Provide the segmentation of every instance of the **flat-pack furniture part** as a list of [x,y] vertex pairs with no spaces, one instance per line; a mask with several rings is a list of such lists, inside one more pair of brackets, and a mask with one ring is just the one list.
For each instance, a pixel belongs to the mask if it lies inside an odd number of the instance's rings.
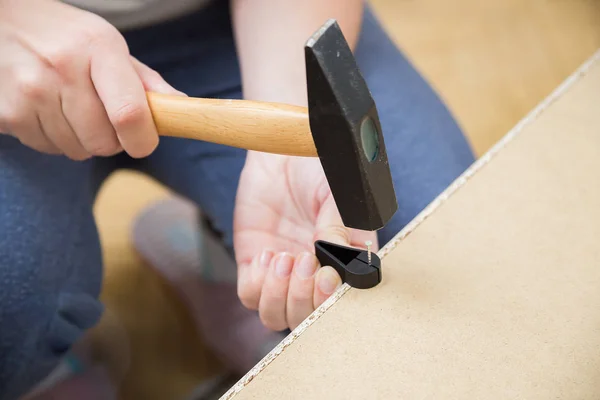
[[379,252],[384,280],[367,291],[343,286],[223,396],[224,399],[429,399],[600,399],[600,51],[594,55],[453,184]]

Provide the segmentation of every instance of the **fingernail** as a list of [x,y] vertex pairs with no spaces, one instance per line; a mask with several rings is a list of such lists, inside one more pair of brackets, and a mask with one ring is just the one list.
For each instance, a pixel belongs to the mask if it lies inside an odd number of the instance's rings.
[[297,274],[300,279],[305,280],[311,278],[314,274],[316,270],[317,266],[316,259],[312,254],[308,253],[304,253],[301,257],[299,262],[295,270]]
[[276,259],[275,271],[278,277],[282,278],[286,278],[290,276],[293,266],[293,258],[288,253],[284,253],[279,256],[277,260]]
[[259,261],[259,266],[262,268],[268,268],[272,259],[274,254],[272,251],[268,250],[264,250],[261,255]]
[[318,281],[319,288],[324,294],[329,295],[333,293],[341,285],[341,281],[339,277],[333,268],[329,267],[323,267],[320,272],[319,283]]

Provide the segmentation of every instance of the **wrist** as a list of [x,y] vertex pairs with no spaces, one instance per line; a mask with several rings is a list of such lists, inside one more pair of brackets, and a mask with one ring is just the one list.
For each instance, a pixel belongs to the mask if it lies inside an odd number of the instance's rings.
[[256,80],[251,83],[253,84],[244,85],[243,90],[244,99],[279,103],[299,106],[303,107],[307,107],[307,101],[306,84],[305,80],[300,82],[297,81],[281,83],[275,83]]

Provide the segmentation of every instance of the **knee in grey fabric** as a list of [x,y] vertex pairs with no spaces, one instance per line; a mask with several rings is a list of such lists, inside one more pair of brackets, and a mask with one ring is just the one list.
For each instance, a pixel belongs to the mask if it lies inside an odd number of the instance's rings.
[[29,390],[47,375],[84,332],[98,321],[103,307],[97,300],[101,282],[101,252],[92,213],[92,193],[89,176],[90,164],[73,162],[61,157],[40,154],[21,145],[18,141],[6,136],[0,136],[0,271],[0,400],[13,400]]

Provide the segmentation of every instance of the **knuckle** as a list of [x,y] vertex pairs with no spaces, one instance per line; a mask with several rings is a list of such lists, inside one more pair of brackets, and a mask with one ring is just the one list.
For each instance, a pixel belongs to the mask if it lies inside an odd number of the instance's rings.
[[118,44],[124,40],[115,27],[101,18],[94,15],[91,15],[83,31],[82,31],[79,39],[84,41],[86,45],[101,43],[105,43]]
[[[288,293],[287,287],[282,286],[278,286],[276,290],[272,290],[272,291],[273,292],[269,293],[269,297],[274,303],[281,304],[285,305],[287,301],[288,295],[287,291]],[[285,290],[281,290],[284,289],[285,287]]]
[[106,157],[111,156],[117,154],[120,150],[120,146],[109,141],[102,141],[91,146],[91,148],[87,149],[90,153],[97,156]]
[[68,83],[72,84],[78,76],[77,66],[73,61],[76,57],[80,57],[77,53],[77,51],[62,50],[62,51],[57,52],[48,57],[55,73],[60,82],[64,83]]
[[128,51],[128,46],[126,41],[120,32],[112,25],[101,19],[92,19],[85,30],[82,33],[80,40],[84,42],[88,52],[95,52],[98,48],[113,51]]
[[304,303],[310,300],[312,301],[312,292],[305,291],[301,290],[290,290],[289,294],[288,295],[288,302],[291,303],[295,304]]
[[101,134],[87,139],[82,140],[82,144],[85,149],[90,155],[101,156],[112,156],[120,151],[120,146],[118,142],[115,137],[111,134]]
[[101,18],[96,18],[92,15],[85,23],[83,28],[78,31],[77,34],[72,35],[68,42],[58,44],[53,48],[48,50],[47,58],[58,74],[63,78],[68,79],[73,72],[73,68],[77,65],[73,60],[92,53],[97,45],[109,46],[113,49],[118,46],[122,46],[125,42],[123,38],[116,28]]
[[15,108],[8,108],[10,109],[3,110],[0,114],[0,126],[3,131],[7,131],[4,133],[13,133],[22,122],[24,117],[23,113],[19,109]]
[[44,99],[48,90],[45,83],[41,72],[24,69],[16,76],[16,83],[18,92],[27,99],[36,101]]
[[72,45],[68,47],[61,46],[55,49],[50,50],[46,56],[52,66],[59,76],[69,78],[73,70],[72,66],[73,64],[74,57],[76,57],[80,54],[81,50],[77,45]]
[[113,31],[114,27],[102,21],[99,23],[92,18],[91,21],[87,21],[84,27],[75,34],[71,36],[68,42],[60,43],[48,50],[47,57],[56,69],[61,69],[68,70],[73,61],[74,57],[81,57],[82,54],[88,54],[92,51],[94,46],[99,43],[111,43],[116,46],[118,43]]
[[115,110],[112,114],[110,118],[111,122],[117,131],[126,128],[137,125],[144,120],[145,116],[145,111],[143,106],[139,104],[131,103],[125,103]]

